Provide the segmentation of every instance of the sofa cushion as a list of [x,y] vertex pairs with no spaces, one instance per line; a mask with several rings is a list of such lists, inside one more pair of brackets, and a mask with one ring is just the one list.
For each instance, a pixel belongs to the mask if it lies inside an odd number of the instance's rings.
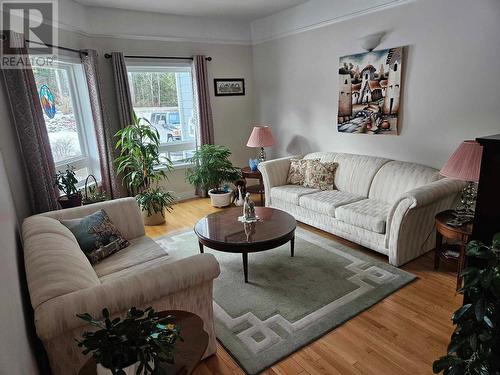
[[306,166],[304,185],[305,187],[314,188],[322,190],[334,190],[334,181],[335,171],[338,165],[338,164],[332,162],[328,162],[324,163],[317,160],[311,160]]
[[299,198],[304,195],[313,193],[321,191],[319,189],[309,188],[303,186],[295,185],[282,185],[284,186],[279,186],[271,188],[271,198],[275,199],[279,199],[284,201],[298,205],[299,203]]
[[337,207],[365,199],[365,197],[342,191],[336,190],[332,190],[330,191],[323,191],[305,195],[300,197],[299,202],[300,206],[316,212],[335,217],[335,211]]
[[371,199],[363,199],[363,200],[342,206],[338,207],[335,212],[336,218],[346,223],[378,233],[385,233],[387,219],[391,206],[389,203],[382,201]]
[[404,193],[408,191],[430,183],[439,180],[439,171],[433,168],[413,163],[397,161],[390,161],[381,167],[375,176],[369,192],[369,198],[384,201],[390,203],[396,202]]
[[78,219],[64,220],[60,222],[69,229],[74,235],[81,249],[92,264],[96,263],[129,245],[129,243],[111,221],[109,217],[105,211],[102,209],[92,214]]
[[130,241],[130,245],[126,248],[116,253],[94,265],[94,271],[100,279],[103,276],[118,272],[131,267],[168,255],[166,251],[152,239],[146,236],[143,236]]

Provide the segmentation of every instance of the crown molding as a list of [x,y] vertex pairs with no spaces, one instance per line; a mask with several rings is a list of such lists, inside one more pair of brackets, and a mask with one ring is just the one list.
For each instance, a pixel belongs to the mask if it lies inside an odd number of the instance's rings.
[[[327,19],[310,25],[294,28],[296,29],[271,34],[270,36],[257,39],[254,39],[252,34],[252,45],[256,45],[282,38],[313,30],[349,20],[365,15],[399,6],[417,1],[418,0],[392,0],[391,2],[379,5],[344,15]],[[268,16],[271,18],[280,14]],[[252,30],[253,28],[253,22],[252,24]]]
[[59,29],[77,34],[89,38],[107,38],[131,40],[157,41],[170,42],[196,43],[213,44],[238,45],[248,46],[252,44],[250,40],[225,39],[209,38],[188,38],[179,36],[161,35],[141,35],[135,34],[113,33],[110,34],[106,33],[92,33],[74,26],[60,22],[53,22],[54,26]]

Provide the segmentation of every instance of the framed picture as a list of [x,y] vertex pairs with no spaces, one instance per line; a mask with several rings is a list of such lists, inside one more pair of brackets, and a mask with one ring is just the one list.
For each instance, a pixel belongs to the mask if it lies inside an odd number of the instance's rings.
[[403,46],[388,49],[341,57],[339,67],[339,97],[337,127],[339,132],[381,135],[398,135],[398,122],[402,90]]
[[243,78],[229,78],[227,79],[214,79],[215,96],[240,96],[245,95],[245,84]]

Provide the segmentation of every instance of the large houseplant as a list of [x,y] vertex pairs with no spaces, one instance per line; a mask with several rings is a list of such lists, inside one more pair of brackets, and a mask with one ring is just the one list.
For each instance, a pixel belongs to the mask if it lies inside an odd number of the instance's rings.
[[240,170],[232,165],[229,159],[231,152],[227,147],[218,145],[211,145],[207,144],[202,146],[194,152],[193,156],[186,160],[194,166],[187,169],[186,176],[186,180],[204,192],[208,192],[213,206],[218,207],[228,206],[231,202],[232,191],[227,191],[222,186],[224,182],[233,182],[240,178],[241,174]]
[[158,131],[146,119],[137,117],[134,112],[134,123],[115,134],[118,138],[116,147],[120,149],[120,155],[115,161],[118,173],[122,175],[123,182],[131,194],[136,196],[143,213],[145,225],[157,225],[165,222],[165,209],[170,210],[174,200],[173,193],[160,187],[160,182],[167,179],[166,171],[173,170],[173,165],[169,158],[160,156],[160,137]]
[[68,165],[65,171],[57,171],[57,172],[54,178],[55,184],[58,188],[58,189],[64,193],[64,195],[58,198],[58,202],[61,208],[70,208],[74,207],[81,206],[82,202],[82,196],[76,185],[77,185],[78,181],[75,172],[74,167]]
[[102,312],[104,319],[100,320],[94,319],[89,313],[77,314],[77,316],[91,325],[100,329],[92,332],[84,332],[81,339],[77,341],[79,347],[83,348],[83,355],[91,354],[96,362],[98,375],[129,375],[166,374],[160,366],[161,362],[174,363],[173,350],[177,340],[182,340],[178,326],[174,325],[174,316],[162,317],[150,307],[143,311],[135,308],[130,309],[123,320],[119,318],[111,319],[109,311],[104,308]]
[[452,320],[456,327],[448,347],[448,354],[434,362],[433,368],[434,374],[444,371],[444,375],[496,375],[500,374],[500,233],[494,236],[492,244],[488,246],[476,241],[470,242],[467,249],[467,256],[480,259],[481,267],[468,267],[461,273],[464,277],[464,286],[460,291],[464,296],[464,305],[453,314]]

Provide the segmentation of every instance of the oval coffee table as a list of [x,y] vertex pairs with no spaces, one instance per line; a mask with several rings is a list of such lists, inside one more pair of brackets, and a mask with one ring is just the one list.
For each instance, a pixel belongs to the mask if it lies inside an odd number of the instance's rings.
[[296,221],[293,216],[283,211],[267,207],[256,207],[255,210],[259,220],[254,223],[243,223],[238,221],[238,217],[243,215],[243,209],[239,207],[226,209],[216,213],[211,214],[198,221],[194,228],[199,241],[200,252],[204,253],[204,246],[215,250],[232,253],[241,253],[243,260],[244,279],[247,284],[248,280],[248,253],[259,252],[275,248],[280,246],[290,241],[291,247],[291,256],[294,257],[294,242],[296,225]]

